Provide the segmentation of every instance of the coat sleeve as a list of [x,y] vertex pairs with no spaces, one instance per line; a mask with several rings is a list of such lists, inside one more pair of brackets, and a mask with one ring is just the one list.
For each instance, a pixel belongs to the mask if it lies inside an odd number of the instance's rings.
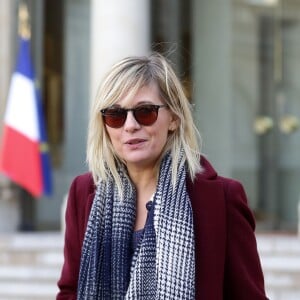
[[67,204],[65,216],[66,228],[65,232],[64,251],[64,261],[62,269],[61,276],[58,282],[59,291],[56,298],[58,300],[71,300],[76,299],[80,259],[81,255],[82,237],[83,226],[82,221],[83,218],[82,213],[82,209],[79,205],[78,199],[82,196],[79,191],[80,190],[78,182],[81,177],[76,177],[72,184],[69,191]]
[[255,229],[255,223],[253,215],[247,203],[247,199],[243,188],[241,184],[234,180],[228,180],[225,186],[225,194],[227,210],[227,241],[225,267],[224,286],[224,299],[231,300],[266,300],[263,274],[257,249],[257,245],[254,231]]

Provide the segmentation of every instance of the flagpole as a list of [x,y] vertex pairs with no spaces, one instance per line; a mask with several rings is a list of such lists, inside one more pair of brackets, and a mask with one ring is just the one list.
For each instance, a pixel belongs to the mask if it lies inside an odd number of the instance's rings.
[[[36,230],[36,205],[35,200],[31,194],[24,188],[20,187],[19,199],[20,203],[20,218],[19,231],[32,231]],[[23,39],[30,40],[31,38],[31,30],[29,20],[29,14],[27,6],[24,2],[19,3],[18,20],[18,31],[19,37]]]

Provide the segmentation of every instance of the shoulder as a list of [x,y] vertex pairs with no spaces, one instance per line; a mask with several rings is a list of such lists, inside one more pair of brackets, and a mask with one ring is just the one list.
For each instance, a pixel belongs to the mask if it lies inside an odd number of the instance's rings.
[[[202,201],[216,201],[212,198],[218,198],[218,205],[220,205],[220,201],[224,203],[224,207],[227,213],[228,220],[230,220],[232,216],[239,216],[247,220],[251,227],[255,229],[255,223],[253,215],[251,210],[249,206],[247,196],[243,184],[239,180],[232,178],[227,177],[219,176],[213,167],[208,160],[203,157],[201,159],[201,164],[203,168],[203,173],[198,174],[193,184],[196,191],[202,190],[209,191],[205,193],[206,199],[202,199]],[[208,185],[212,188],[207,188]],[[194,195],[198,193],[194,193]]]
[[92,175],[90,172],[89,172],[78,175],[74,178],[71,184],[70,190],[80,194],[89,194],[94,192],[95,188],[95,186]]
[[66,219],[70,228],[72,222],[77,222],[78,224],[76,227],[77,229],[80,228],[80,233],[81,238],[83,238],[86,225],[91,207],[94,198],[95,192],[95,187],[91,173],[85,173],[75,177],[72,182],[69,190],[68,197],[66,212]]
[[202,172],[198,173],[196,177],[192,183],[189,179],[187,186],[192,202],[210,202],[212,206],[214,202],[218,207],[222,203],[225,209],[234,210],[236,209],[241,210],[248,210],[247,198],[242,183],[238,180],[231,178],[227,177],[219,176],[217,172],[211,164],[206,158],[202,156],[201,159]]
[[239,192],[244,192],[243,186],[242,186],[241,182],[236,179],[220,176],[210,162],[203,156],[201,156],[201,160],[200,161],[202,169],[202,171],[197,174],[192,184],[196,187],[199,185],[211,185],[215,184],[222,185],[223,188],[225,193],[229,192],[232,193],[236,192],[241,193]]
[[81,184],[81,183],[86,184],[93,184],[93,180],[91,172],[88,172],[80,174],[75,177],[74,176],[73,182]]
[[85,173],[79,175],[74,178],[69,189],[68,198],[68,206],[70,206],[74,207],[78,209],[80,208],[85,211],[84,207],[90,208],[93,199],[95,194],[95,190],[96,188],[94,183],[93,178],[91,173]]
[[197,174],[194,182],[196,183],[200,181],[209,181],[207,182],[213,181],[217,181],[225,185],[226,187],[231,186],[236,187],[240,187],[241,183],[237,180],[232,178],[220,176],[211,163],[205,156],[201,156],[200,162],[202,169],[202,171]]

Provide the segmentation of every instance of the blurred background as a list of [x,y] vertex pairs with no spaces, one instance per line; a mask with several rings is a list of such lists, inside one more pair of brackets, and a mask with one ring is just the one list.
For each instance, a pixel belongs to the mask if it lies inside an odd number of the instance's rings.
[[[41,91],[53,176],[53,193],[49,196],[41,196],[37,200],[2,174],[0,176],[0,225],[1,239],[3,278],[0,271],[0,300],[1,289],[9,286],[8,277],[14,278],[6,262],[12,260],[4,250],[9,243],[16,253],[29,244],[37,246],[24,255],[31,263],[42,244],[52,252],[41,254],[45,264],[51,265],[53,280],[58,276],[52,264],[60,266],[62,241],[60,231],[62,227],[63,204],[72,179],[79,173],[86,172],[85,153],[89,107],[103,75],[112,64],[125,56],[146,54],[153,50],[163,53],[171,60],[186,89],[189,99],[193,104],[195,120],[203,139],[203,152],[213,164],[220,175],[234,177],[242,182],[248,196],[249,204],[256,218],[258,239],[265,269],[269,268],[267,283],[271,299],[300,299],[300,263],[299,259],[300,247],[297,237],[300,193],[300,0],[294,0],[62,0],[29,0],[21,2],[27,4],[31,29],[31,52],[37,80]],[[0,121],[4,117],[9,87],[19,48],[18,37],[18,18],[19,0],[0,0]],[[15,298],[7,293],[3,299],[44,299],[41,295]],[[31,272],[43,279],[46,267]],[[0,139],[4,124],[0,122]],[[24,279],[29,276],[24,269]]]

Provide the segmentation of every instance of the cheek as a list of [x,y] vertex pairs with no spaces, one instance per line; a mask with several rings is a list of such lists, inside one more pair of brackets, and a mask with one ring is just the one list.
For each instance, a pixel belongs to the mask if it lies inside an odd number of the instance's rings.
[[156,131],[156,136],[155,138],[158,143],[162,149],[163,146],[164,147],[167,141],[169,132],[167,128],[162,127],[158,127]]
[[120,138],[120,134],[117,132],[119,131],[113,130],[109,128],[108,130],[107,128],[107,137],[110,141],[114,149],[116,149],[118,147],[118,143],[121,139]]

